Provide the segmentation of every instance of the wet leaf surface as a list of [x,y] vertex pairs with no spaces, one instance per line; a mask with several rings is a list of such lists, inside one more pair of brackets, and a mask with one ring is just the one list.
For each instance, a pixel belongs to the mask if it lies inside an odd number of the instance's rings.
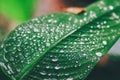
[[102,0],[104,1],[99,1],[90,6],[86,8],[88,12],[78,15],[67,13],[62,13],[52,14],[33,19],[23,24],[18,26],[15,30],[11,32],[2,45],[0,51],[0,58],[1,56],[0,64],[3,72],[10,78],[14,80],[68,80],[84,80],[94,67],[99,60],[105,55],[115,42],[119,39],[120,35],[120,8],[120,4],[119,0],[115,0],[110,3],[109,0]]

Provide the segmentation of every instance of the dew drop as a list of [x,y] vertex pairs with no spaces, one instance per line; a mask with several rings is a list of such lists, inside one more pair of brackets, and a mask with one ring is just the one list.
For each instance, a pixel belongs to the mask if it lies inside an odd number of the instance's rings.
[[51,68],[49,67],[51,66],[46,66],[47,69]]
[[68,76],[70,74],[66,73],[65,76]]
[[77,23],[78,22],[77,18],[75,21],[74,19],[74,23]]
[[64,48],[67,48],[67,46],[64,46]]
[[53,20],[52,23],[57,23],[57,20]]
[[106,21],[102,22],[105,24],[108,22]]
[[83,20],[86,21],[87,21],[87,20],[86,16]]
[[76,61],[74,61],[78,64],[80,62]]
[[116,13],[112,13],[113,20],[114,19],[119,19],[119,17]]
[[10,74],[14,73],[12,69],[8,64],[7,66],[9,70]]
[[46,46],[49,47],[50,45],[50,43],[46,43]]
[[107,7],[104,7],[103,10],[106,11],[107,9]]
[[59,60],[57,59],[52,59],[53,62],[57,62]]
[[112,10],[113,10],[114,7],[113,6],[109,6],[109,9]]
[[84,44],[84,42],[80,42],[80,44]]
[[18,73],[19,71],[20,73],[20,69],[16,69]]
[[105,27],[110,28],[110,26],[108,25]]
[[72,19],[72,17],[69,17],[68,20],[71,21]]
[[44,71],[39,73],[42,75],[46,75],[46,72]]
[[51,76],[51,73],[49,73],[48,76]]
[[88,55],[84,53],[83,55],[84,57]]
[[68,78],[65,80],[73,80],[73,78]]
[[65,50],[60,50],[61,53],[65,52],[63,51]]
[[6,54],[8,51],[7,52],[6,48],[3,49]]
[[39,68],[41,66],[38,65],[35,67]]
[[102,56],[102,53],[101,52],[97,52],[96,55],[100,57]]
[[55,65],[55,69],[58,70],[62,67],[56,66]]
[[7,68],[4,63],[0,62],[0,67],[2,67],[6,69],[7,69]]
[[105,45],[107,45],[107,41],[105,41],[101,42]]
[[82,21],[84,20],[80,20],[80,23],[84,22]]
[[89,68],[92,66],[88,65],[88,69]]
[[90,18],[94,18],[97,17],[96,13],[92,11],[90,13]]
[[40,31],[36,28],[34,28],[34,32],[38,32]]
[[48,22],[52,22],[52,19],[49,19]]

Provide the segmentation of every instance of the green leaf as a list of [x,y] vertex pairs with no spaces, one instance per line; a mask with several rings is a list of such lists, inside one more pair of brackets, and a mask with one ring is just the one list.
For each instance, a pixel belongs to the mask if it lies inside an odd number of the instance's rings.
[[23,24],[18,26],[15,30],[11,32],[2,45],[0,51],[0,56],[2,60],[0,62],[2,70],[10,79],[17,80],[71,80],[84,80],[91,71],[96,64],[100,59],[100,58],[104,56],[120,36],[120,8],[120,0],[112,0],[111,3],[107,0],[102,0],[104,1],[99,1],[88,7],[87,8],[87,12],[83,14],[78,15],[67,13],[62,13],[52,14],[40,17],[27,22]]
[[5,16],[15,21],[17,21],[21,22],[25,21],[29,19],[31,19],[32,15],[33,17],[35,2],[36,4],[37,0],[0,0],[0,13],[1,13]]

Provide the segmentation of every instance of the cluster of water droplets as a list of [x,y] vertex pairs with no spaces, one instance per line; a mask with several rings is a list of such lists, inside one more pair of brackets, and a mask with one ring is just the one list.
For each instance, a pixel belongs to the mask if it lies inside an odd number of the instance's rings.
[[100,1],[100,3],[98,5],[99,9],[105,11],[109,10],[113,10],[114,9],[113,5],[108,5],[110,6],[106,5],[107,4],[103,2],[105,1]]
[[[64,14],[65,13],[59,14],[54,14],[34,19],[25,24],[18,26],[8,37],[1,49],[2,56],[4,60],[5,63],[1,62],[0,65],[2,65],[9,75],[14,75],[15,78],[18,74],[22,75],[22,71],[27,67],[28,67],[36,61],[43,55],[41,61],[35,65],[31,71],[25,78],[30,80],[35,79],[53,80],[62,79],[71,80],[84,78],[84,76],[90,72],[94,65],[91,65],[96,63],[106,52],[107,47],[109,43],[113,43],[111,39],[115,39],[117,36],[119,28],[118,26],[114,27],[114,25],[109,25],[109,23],[114,23],[114,22],[118,24],[120,20],[119,15],[115,12],[109,15],[105,15],[97,20],[93,22],[89,22],[93,20],[99,16],[96,15],[98,15],[97,11],[100,12],[99,14],[103,14],[103,12],[108,10],[110,11],[114,9],[114,7],[110,5],[111,6],[105,6],[107,5],[103,2],[101,0],[98,6],[97,9],[89,11],[82,16],[78,15],[72,15],[68,13]],[[81,25],[82,26],[87,23],[88,23],[89,23],[86,27],[85,25],[83,28],[79,29]],[[61,38],[65,38],[63,37],[68,37],[66,38],[61,41]],[[47,49],[48,50],[50,51],[46,53]],[[51,50],[50,47],[54,47]],[[56,43],[61,42],[58,44]],[[99,11],[102,10],[104,11]],[[109,33],[106,32],[108,31]],[[56,45],[55,47],[53,46]],[[30,69],[25,69],[28,70]]]
[[[27,76],[27,78],[31,77],[29,78],[35,79],[37,72],[43,72],[36,76],[40,79],[42,79],[38,76],[44,76],[42,77],[46,79],[44,80],[55,79],[62,79],[71,80],[78,79],[82,79],[84,75],[88,74],[88,72],[92,69],[94,65],[91,64],[95,64],[100,58],[101,57],[106,53],[108,53],[104,50],[106,50],[109,43],[114,42],[110,40],[113,39],[113,35],[116,38],[116,37],[114,34],[118,34],[117,28],[119,28],[119,26],[115,27],[114,25],[109,25],[109,23],[114,22],[115,22],[115,19],[111,21],[112,20],[107,20],[114,15],[109,14],[111,15],[104,15],[104,17],[103,18],[99,18],[96,22],[91,23],[77,31],[71,35],[69,36],[61,42],[46,54],[45,55],[43,59],[37,64],[29,74],[33,75],[31,76]],[[116,29],[115,33],[113,34],[113,31],[110,30],[115,29]],[[83,69],[82,68],[82,67],[86,67],[85,70]],[[72,20],[70,16],[68,19],[71,20]],[[75,23],[79,21],[75,20]],[[116,15],[118,16],[117,13]],[[107,30],[108,32],[105,31]],[[90,62],[92,63],[87,63]],[[44,71],[44,75],[43,73]],[[119,30],[120,32],[120,29]]]

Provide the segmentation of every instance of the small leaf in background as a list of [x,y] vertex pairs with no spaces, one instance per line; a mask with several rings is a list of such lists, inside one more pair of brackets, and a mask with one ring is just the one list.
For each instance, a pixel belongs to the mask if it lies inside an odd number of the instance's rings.
[[85,8],[75,7],[67,7],[69,8],[64,8],[63,11],[66,12],[77,14],[79,14],[86,11]]
[[25,20],[31,19],[32,15],[33,16],[35,5],[37,1],[38,0],[0,0],[0,13],[12,20],[18,22],[16,21],[20,22],[27,21]]
[[33,19],[25,23],[20,25],[13,31],[10,34],[6,39],[2,45],[0,51],[0,61],[2,70],[10,79],[17,80],[41,80],[45,79],[50,80],[58,79],[69,80],[84,80],[88,75],[97,63],[109,50],[118,39],[119,39],[120,35],[120,18],[119,20],[120,14],[120,0],[112,0],[111,3],[107,0],[103,0],[97,2],[86,8],[86,13],[78,15],[67,13],[60,13],[43,16],[35,19]]

